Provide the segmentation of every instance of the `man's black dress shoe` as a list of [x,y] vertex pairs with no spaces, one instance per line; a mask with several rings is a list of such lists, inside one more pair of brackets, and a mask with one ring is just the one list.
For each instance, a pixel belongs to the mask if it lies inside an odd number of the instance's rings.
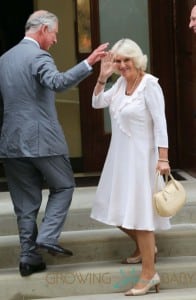
[[42,263],[35,265],[30,264],[26,263],[22,263],[22,261],[19,266],[19,268],[21,276],[28,276],[34,273],[43,271],[47,268],[46,267],[45,263],[42,262]]
[[71,256],[73,255],[72,251],[71,251],[60,246],[59,245],[53,244],[43,243],[45,244],[37,244],[38,248],[43,249],[49,251],[47,252],[53,255],[58,254],[62,254],[67,256]]

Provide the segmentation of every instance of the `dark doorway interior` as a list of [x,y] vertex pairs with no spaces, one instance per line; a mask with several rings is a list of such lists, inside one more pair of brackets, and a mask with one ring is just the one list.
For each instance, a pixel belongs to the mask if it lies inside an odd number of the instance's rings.
[[33,1],[31,0],[25,1],[27,0],[20,0],[20,6],[17,1],[12,1],[12,4],[8,1],[1,1],[0,4],[0,55],[20,41],[20,40],[24,35],[24,26],[26,21],[28,17],[33,11]]
[[[33,11],[33,0],[20,0],[20,4],[19,5],[17,1],[12,1],[12,4],[8,1],[1,1],[0,4],[0,55],[1,55],[6,51],[8,50],[16,44],[23,38],[24,34],[24,29],[25,23],[28,17]],[[0,178],[4,178],[4,171],[2,163],[0,161]]]

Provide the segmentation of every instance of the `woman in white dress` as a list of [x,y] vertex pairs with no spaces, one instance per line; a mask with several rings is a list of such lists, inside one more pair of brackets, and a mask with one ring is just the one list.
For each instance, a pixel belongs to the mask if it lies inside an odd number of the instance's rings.
[[[138,283],[131,289],[124,294],[126,295],[139,295],[146,294],[151,287],[155,287],[157,293],[159,290],[160,278],[155,269],[155,242],[154,231],[158,229],[170,229],[170,224],[169,219],[158,216],[153,206],[152,199],[155,183],[156,170],[163,174],[167,174],[170,170],[168,158],[168,140],[163,93],[157,78],[145,72],[147,64],[147,57],[142,52],[139,46],[133,41],[129,39],[122,39],[116,43],[106,57],[102,59],[99,77],[96,84],[93,95],[92,102],[93,107],[97,109],[101,108],[108,107],[111,119],[112,133],[110,145],[107,156],[96,193],[96,197],[93,203],[91,217],[101,222],[111,225],[116,226],[131,237],[136,242],[136,249],[132,256],[126,259],[126,263],[135,263],[142,262],[142,271]],[[120,76],[109,90],[104,91],[105,84],[113,72],[118,73]]]

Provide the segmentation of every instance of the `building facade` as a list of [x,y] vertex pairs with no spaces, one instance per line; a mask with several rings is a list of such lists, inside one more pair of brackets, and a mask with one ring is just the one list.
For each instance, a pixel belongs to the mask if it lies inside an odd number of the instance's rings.
[[[127,37],[136,41],[148,56],[148,71],[159,78],[165,97],[166,113],[169,137],[169,155],[171,167],[177,169],[183,169],[195,175],[196,171],[196,37],[188,28],[191,8],[195,4],[194,0],[90,0],[44,0],[28,1],[22,0],[19,9],[16,3],[12,9],[6,1],[2,1],[0,5],[0,50],[1,54],[20,40],[24,34],[24,24],[29,14],[35,9],[46,9],[56,13],[60,20],[59,35],[59,43],[50,50],[60,70],[65,70],[86,57],[98,44],[108,41],[111,45],[119,39]],[[102,168],[110,141],[110,125],[107,110],[93,110],[91,106],[92,93],[99,71],[99,65],[96,65],[92,75],[83,81],[78,87],[74,87],[65,93],[57,94],[57,111],[69,145],[72,164],[75,172],[99,172]]]

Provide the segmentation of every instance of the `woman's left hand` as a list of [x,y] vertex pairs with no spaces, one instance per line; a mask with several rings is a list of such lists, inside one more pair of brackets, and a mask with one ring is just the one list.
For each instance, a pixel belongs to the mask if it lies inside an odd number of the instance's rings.
[[168,175],[170,173],[170,169],[169,162],[163,161],[158,161],[157,165],[156,170],[160,172],[161,175]]

